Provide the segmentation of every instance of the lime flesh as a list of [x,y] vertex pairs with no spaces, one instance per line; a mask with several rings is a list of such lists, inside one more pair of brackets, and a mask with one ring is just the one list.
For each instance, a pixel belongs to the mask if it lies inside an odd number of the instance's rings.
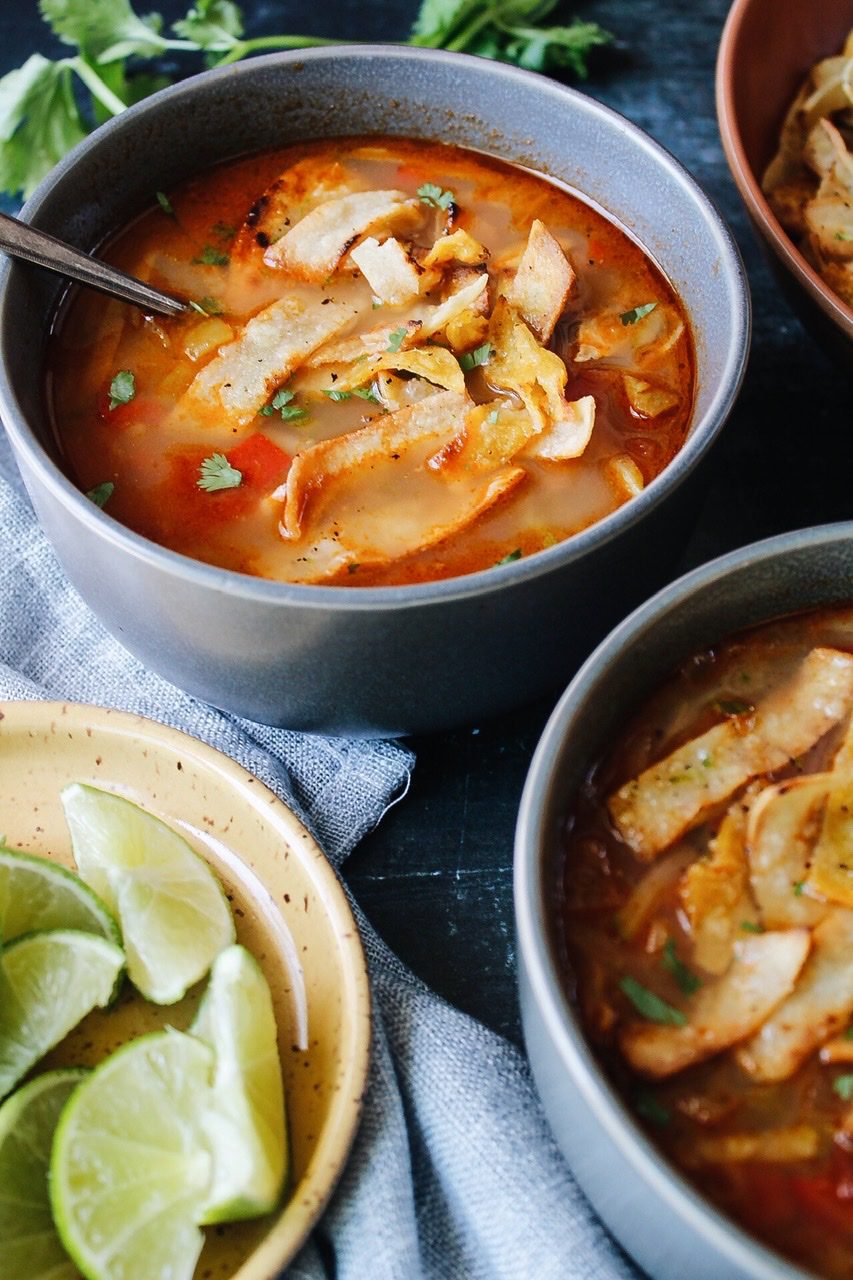
[[55,1222],[63,1243],[87,1280],[191,1280],[205,1238],[195,1223],[210,1187],[211,1157],[204,1144],[199,1117],[207,1105],[214,1058],[208,1046],[193,1036],[169,1030],[139,1037],[114,1053],[81,1084],[63,1111],[54,1142],[50,1175],[50,1192]]
[[0,1108],[0,1253],[4,1275],[19,1280],[77,1280],[78,1273],[61,1244],[53,1223],[48,1190],[48,1171],[53,1137],[62,1108],[73,1091],[89,1073],[82,1069],[64,1069],[43,1074],[16,1091]]
[[0,952],[0,1097],[5,1096],[25,1073],[95,1007],[108,1005],[124,963],[124,954],[115,944],[95,934],[72,930],[48,930],[27,935],[12,942]]
[[7,943],[17,937],[36,930],[55,929],[75,929],[99,934],[118,945],[122,942],[116,922],[100,899],[78,876],[45,858],[9,849],[0,842],[0,941]]
[[218,952],[235,940],[234,923],[223,889],[205,860],[171,827],[121,796],[77,783],[64,788],[62,799],[79,873],[119,918],[130,977],[142,995],[159,1004],[170,1004],[180,999],[189,987],[204,977]]
[[274,1011],[269,987],[257,962],[244,947],[236,945],[221,952],[214,964],[208,986],[191,1031],[214,1049],[216,1062],[211,1104],[203,1119],[204,1133],[213,1154],[213,1178],[211,1191],[200,1221],[206,1224],[256,1216],[273,1210],[280,1199],[285,1176],[287,1152],[283,1090]]

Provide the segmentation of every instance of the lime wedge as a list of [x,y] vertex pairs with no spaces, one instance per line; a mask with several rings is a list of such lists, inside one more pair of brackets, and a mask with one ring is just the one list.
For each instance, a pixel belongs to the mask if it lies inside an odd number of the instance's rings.
[[93,1071],[68,1101],[57,1128],[50,1168],[50,1194],[56,1226],[63,1244],[87,1280],[190,1280],[205,1239],[195,1222],[208,1191],[212,1159],[202,1139],[198,1113],[206,1106],[214,1061],[210,1049],[197,1038],[169,1029],[140,1037],[118,1050]]
[[77,782],[63,789],[62,798],[79,873],[118,917],[124,941],[129,976],[143,996],[159,1004],[172,1004],[208,972],[216,954],[235,939],[234,924],[223,889],[207,864],[177,832],[127,799]]
[[41,1075],[17,1091],[0,1106],[0,1250],[4,1274],[17,1280],[77,1280],[78,1273],[61,1244],[54,1226],[48,1190],[48,1173],[53,1137],[62,1108],[73,1091],[89,1073],[82,1069],[63,1069]]
[[95,934],[69,930],[50,930],[27,935],[12,942],[0,952],[0,1099],[4,1096],[29,1069],[94,1007],[102,1007],[109,1003],[118,977],[124,965],[124,954],[116,945]]
[[118,926],[102,901],[77,875],[45,858],[9,849],[0,840],[0,938],[4,943],[35,930],[62,929],[82,930],[100,934],[117,945],[122,944]]
[[211,1106],[201,1122],[213,1156],[212,1190],[199,1219],[204,1224],[257,1216],[275,1209],[283,1188],[287,1155],[283,1087],[277,1047],[277,1031],[269,985],[255,960],[244,947],[235,945],[221,952],[214,963],[209,983],[191,1031],[214,1049],[216,1061]]

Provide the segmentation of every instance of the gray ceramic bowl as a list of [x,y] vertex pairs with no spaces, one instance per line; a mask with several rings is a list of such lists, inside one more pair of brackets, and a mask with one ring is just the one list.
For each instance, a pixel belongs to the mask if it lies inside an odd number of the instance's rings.
[[607,627],[667,576],[691,513],[687,485],[725,421],[743,375],[749,339],[749,302],[738,253],[718,216],[688,175],[652,141],[608,109],[547,79],[489,61],[435,51],[376,46],[327,49],[270,56],[196,77],[142,103],[97,131],[44,181],[23,212],[35,225],[90,249],[150,203],[151,195],[224,158],[314,137],[378,133],[437,138],[477,148],[554,175],[580,189],[626,225],[644,244],[680,292],[693,323],[698,365],[698,394],[689,439],[675,461],[639,497],[590,529],[529,559],[460,579],[408,587],[357,589],[281,585],[214,568],[162,549],[120,526],[78,492],[58,467],[45,412],[41,353],[62,286],[54,278],[17,264],[3,269],[0,299],[0,410],[37,512],[72,582],[126,647],[177,685],[223,708],[269,723],[326,732],[393,733],[434,729],[500,712],[561,684]]
[[555,1136],[584,1190],[607,1225],[655,1280],[805,1280],[806,1274],[763,1247],[718,1213],[664,1160],[637,1125],[601,1071],[566,994],[564,973],[558,954],[560,927],[555,906],[562,862],[561,831],[575,795],[592,764],[610,744],[632,710],[680,661],[738,630],[790,612],[853,599],[853,521],[784,535],[746,548],[704,566],[662,590],[615,629],[583,665],[555,709],[535,753],[522,798],[516,837],[514,887],[522,1016],[527,1047],[536,1082]]

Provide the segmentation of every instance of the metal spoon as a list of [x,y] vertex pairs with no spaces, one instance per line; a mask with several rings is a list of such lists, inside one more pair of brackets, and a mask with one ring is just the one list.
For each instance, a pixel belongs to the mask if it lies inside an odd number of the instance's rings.
[[0,212],[0,249],[12,256],[23,259],[92,287],[108,295],[133,304],[148,313],[170,316],[178,315],[187,309],[187,304],[128,275],[46,233]]

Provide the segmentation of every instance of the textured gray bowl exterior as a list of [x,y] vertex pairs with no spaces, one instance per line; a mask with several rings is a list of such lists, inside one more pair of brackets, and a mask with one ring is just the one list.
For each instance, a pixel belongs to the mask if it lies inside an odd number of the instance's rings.
[[376,46],[273,55],[194,78],[148,100],[100,129],[52,173],[24,208],[27,220],[80,246],[91,249],[152,201],[153,194],[224,158],[314,137],[377,133],[438,138],[484,150],[553,175],[577,187],[629,227],[670,277],[692,316],[698,363],[698,396],[690,438],[676,460],[640,497],[584,533],[534,557],[467,578],[410,587],[355,590],[274,584],[192,562],[129,532],[87,501],[60,470],[47,421],[41,375],[46,327],[61,294],[61,282],[17,263],[0,275],[0,406],[28,491],[68,575],[108,628],[133,652],[179,686],[225,709],[265,722],[324,732],[397,733],[435,729],[497,713],[559,685],[613,622],[668,576],[690,518],[689,485],[730,410],[742,378],[749,341],[749,297],[737,251],[716,213],[683,169],[637,129],[601,105],[541,77],[478,59],[432,51]]
[[562,827],[578,787],[632,710],[679,662],[740,629],[794,611],[853,599],[853,521],[776,537],[710,563],[664,589],[616,628],[583,665],[559,702],[537,747],[523,794],[516,835],[514,883],[521,1009],[526,1043],[535,1079],[555,1136],[589,1198],[609,1227],[655,1280],[804,1280],[805,1274],[756,1243],[708,1205],[657,1153],[607,1082],[585,1040],[574,1009],[567,997],[555,903],[562,860]]

